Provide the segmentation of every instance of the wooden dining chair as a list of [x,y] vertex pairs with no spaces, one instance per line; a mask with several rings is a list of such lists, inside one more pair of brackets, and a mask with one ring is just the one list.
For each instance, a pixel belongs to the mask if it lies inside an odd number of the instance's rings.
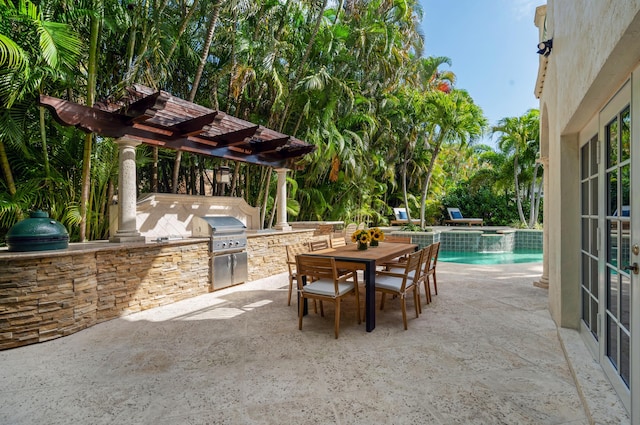
[[[428,276],[428,270],[429,270],[432,252],[435,244],[430,244],[422,249],[423,253],[421,260],[420,269],[421,271],[418,280],[417,285],[419,289],[421,285],[424,285],[425,291],[425,296],[426,300],[425,304],[431,303],[431,293],[429,289]],[[420,301],[420,313],[422,313],[422,306]]]
[[357,225],[356,223],[351,223],[347,225],[344,230],[344,234],[345,240],[350,241],[351,239],[351,235],[356,231],[358,226]]
[[310,247],[307,242],[295,243],[297,244],[286,245],[287,263],[289,274],[288,302],[288,306],[292,305],[291,304],[291,299],[293,286],[293,282],[297,279],[296,260],[296,255],[304,253],[308,253],[310,251]]
[[328,238],[324,238],[322,239],[314,240],[309,242],[311,251],[316,251],[329,248],[330,247]]
[[[404,267],[407,257],[408,256],[404,255],[399,257],[392,259],[380,265],[384,270],[389,270],[395,267]],[[392,235],[386,236],[385,234],[384,242],[391,243],[412,243],[411,237],[397,236]]]
[[337,238],[333,238],[330,240],[330,244],[331,248],[341,247],[342,246],[346,246],[346,238],[344,237],[335,237]]
[[383,311],[386,295],[388,294],[397,296],[400,299],[403,319],[404,329],[408,329],[406,310],[406,297],[409,292],[413,293],[416,317],[419,317],[419,295],[418,282],[421,270],[420,267],[422,259],[423,250],[409,254],[404,268],[401,272],[381,270],[376,273],[375,290],[382,293],[380,308]]
[[435,296],[438,294],[437,287],[436,267],[437,265],[439,250],[440,246],[440,242],[436,242],[432,244],[431,252],[429,256],[428,267],[426,271],[426,276],[424,276],[424,282],[425,290],[428,294],[429,300],[431,300],[430,283],[429,275],[433,277],[433,283]]
[[334,334],[336,339],[338,338],[342,299],[349,295],[355,295],[358,324],[361,324],[357,273],[351,273],[347,275],[339,276],[334,258],[300,254],[296,256],[297,276],[299,300],[299,329],[302,330],[302,324],[304,309],[304,299],[320,300],[321,317],[324,317],[323,301],[327,301],[335,304]]

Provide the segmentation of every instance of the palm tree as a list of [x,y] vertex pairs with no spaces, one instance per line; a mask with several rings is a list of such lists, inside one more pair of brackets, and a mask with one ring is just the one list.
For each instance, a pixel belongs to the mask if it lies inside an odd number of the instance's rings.
[[480,107],[476,105],[465,90],[454,89],[449,93],[438,91],[430,92],[426,105],[430,119],[428,125],[428,136],[425,146],[430,155],[425,177],[422,186],[420,226],[424,227],[425,217],[425,208],[431,177],[433,173],[437,159],[443,144],[456,143],[462,146],[475,141],[482,135],[487,122]]
[[[520,220],[523,224],[531,228],[537,220],[537,214],[535,206],[539,204],[534,196],[540,196],[540,189],[536,190],[537,176],[539,165],[536,161],[539,142],[539,110],[531,109],[519,117],[506,117],[500,120],[496,126],[492,127],[492,134],[499,134],[498,145],[502,152],[511,159],[515,194]],[[530,185],[529,193],[531,197],[530,214],[529,221],[526,220],[522,205],[523,195],[522,184]],[[530,177],[524,177],[530,172]],[[529,181],[522,181],[524,179]]]

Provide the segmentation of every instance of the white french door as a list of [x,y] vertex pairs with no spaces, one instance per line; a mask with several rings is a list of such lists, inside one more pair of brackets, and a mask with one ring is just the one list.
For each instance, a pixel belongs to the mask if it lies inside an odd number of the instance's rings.
[[[632,423],[640,423],[640,286],[639,266],[640,262],[640,136],[640,79],[635,75],[627,82],[601,111],[598,117],[581,133],[580,164],[581,198],[581,272],[582,334],[626,408],[632,414]],[[637,93],[632,101],[632,92]]]

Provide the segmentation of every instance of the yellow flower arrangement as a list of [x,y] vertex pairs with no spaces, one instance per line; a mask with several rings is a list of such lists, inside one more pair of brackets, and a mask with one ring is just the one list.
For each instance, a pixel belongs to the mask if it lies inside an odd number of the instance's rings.
[[371,235],[371,240],[374,241],[379,242],[384,241],[384,233],[380,228],[377,227],[369,229],[370,237]]
[[358,242],[362,243],[367,244],[371,241],[371,236],[368,230],[360,229],[362,230],[356,230],[351,236],[351,241],[354,243]]

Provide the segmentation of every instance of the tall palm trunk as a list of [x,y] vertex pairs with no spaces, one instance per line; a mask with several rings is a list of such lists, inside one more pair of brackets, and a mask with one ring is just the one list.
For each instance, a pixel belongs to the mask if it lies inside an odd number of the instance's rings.
[[408,222],[412,223],[408,201],[407,167],[409,159],[410,151],[408,144],[405,149],[404,158],[402,166],[402,186],[404,203]]
[[[203,72],[209,52],[215,29],[215,26],[218,20],[221,3],[221,1],[216,1],[213,5],[212,13],[207,32],[207,36],[205,41],[197,70],[189,97],[189,101],[193,102],[195,98]],[[174,167],[172,179],[172,193],[177,193],[182,152],[177,150],[174,162]]]
[[430,161],[428,167],[427,173],[423,184],[421,200],[420,219],[420,227],[425,228],[426,203],[426,199],[428,194],[429,187],[435,165],[436,160],[441,148],[442,142],[442,138],[440,138],[435,144]]
[[3,175],[4,175],[7,187],[10,195],[15,195],[17,190],[10,165],[8,159],[6,152],[4,143],[0,139],[0,165],[3,171]]
[[539,204],[538,200],[540,195],[539,190],[535,191],[537,179],[537,174],[540,164],[536,163],[534,167],[533,176],[531,184],[530,204],[529,219],[528,228],[534,228],[537,221],[538,216],[538,212],[537,208]]
[[173,43],[167,55],[166,59],[166,63],[170,62],[177,47],[180,39],[186,30],[187,27],[193,14],[197,8],[199,0],[194,0],[192,5],[183,19],[180,27]]
[[[303,74],[304,69],[306,65],[312,49],[324,16],[324,12],[328,4],[328,0],[324,0],[321,9],[318,14],[313,31],[307,44],[305,52],[295,73],[293,82],[290,88],[290,93],[294,91]],[[282,115],[279,127],[279,131],[282,131],[288,118],[288,112],[292,104],[292,96],[289,96]]]
[[[91,181],[91,162],[93,139],[93,133],[88,133],[85,137],[83,153],[82,183],[80,205],[80,212],[79,235],[80,241],[85,241],[88,232],[87,227],[88,205],[90,193]],[[93,106],[95,99],[95,94],[97,82],[97,59],[98,49],[97,49],[100,24],[100,20],[92,13],[90,24],[90,36],[87,85],[87,106]],[[102,10],[102,8],[96,8],[96,10]]]
[[518,172],[518,168],[519,168],[517,155],[515,155],[514,160],[514,173],[515,189],[516,199],[519,216],[521,223],[526,224],[527,222],[524,215],[523,210],[522,204],[521,193],[519,185]]

